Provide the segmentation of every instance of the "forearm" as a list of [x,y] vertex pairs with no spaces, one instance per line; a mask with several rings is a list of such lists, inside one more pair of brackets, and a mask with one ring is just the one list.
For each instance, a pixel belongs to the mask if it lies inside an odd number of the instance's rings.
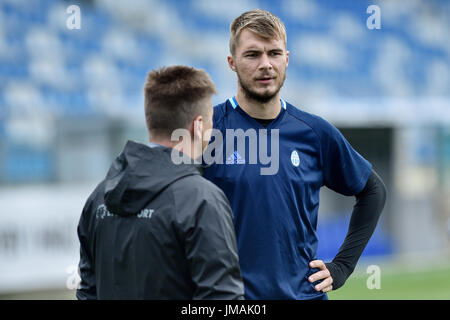
[[365,187],[356,197],[356,202],[351,217],[348,231],[344,242],[340,248],[338,253],[332,262],[326,264],[327,268],[330,272],[333,279],[333,290],[337,289],[343,285],[355,268],[360,257],[375,229],[384,206],[386,199],[386,188],[383,182],[376,172],[372,170],[372,174]]

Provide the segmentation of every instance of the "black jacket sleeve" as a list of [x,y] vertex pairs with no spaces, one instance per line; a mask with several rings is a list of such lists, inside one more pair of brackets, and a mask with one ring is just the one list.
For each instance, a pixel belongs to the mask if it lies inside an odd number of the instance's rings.
[[372,174],[369,178],[364,188],[356,197],[356,202],[351,217],[348,231],[344,242],[340,248],[338,253],[331,263],[325,263],[333,279],[333,291],[341,287],[354,270],[360,257],[375,229],[380,216],[385,204],[386,198],[386,188],[383,182],[376,172],[372,170]]
[[221,193],[213,195],[215,199],[205,199],[200,205],[195,215],[195,222],[189,224],[188,228],[185,232],[185,252],[192,280],[196,287],[193,299],[222,299],[226,300],[243,299],[244,289],[239,264],[232,212],[225,195]]
[[90,249],[89,233],[89,229],[88,225],[90,220],[88,216],[88,205],[86,205],[81,216],[78,226],[77,230],[78,236],[80,243],[80,251],[79,274],[81,278],[81,281],[77,290],[76,294],[77,300],[92,300],[97,299],[96,288],[95,272],[92,253]]

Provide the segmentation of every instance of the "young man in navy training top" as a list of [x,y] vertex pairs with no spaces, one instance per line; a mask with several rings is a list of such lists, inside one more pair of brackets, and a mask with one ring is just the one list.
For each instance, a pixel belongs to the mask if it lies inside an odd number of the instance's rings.
[[[353,271],[376,226],[385,203],[386,189],[380,177],[374,172],[370,163],[357,153],[335,127],[320,117],[302,111],[280,98],[280,90],[285,80],[289,57],[286,45],[286,30],[280,19],[269,12],[259,9],[243,13],[231,23],[229,67],[237,73],[238,81],[237,95],[214,107],[214,127],[223,137],[223,143],[213,143],[218,138],[214,134],[209,149],[214,145],[217,149],[209,152],[213,157],[203,175],[222,189],[230,201],[233,212],[241,270],[247,299],[328,299],[326,292],[340,288]],[[318,260],[316,255],[318,240],[316,231],[319,202],[319,191],[323,185],[343,195],[356,197],[347,235],[335,258],[328,263]],[[259,153],[255,155],[256,148],[249,143],[237,150],[232,143],[240,137],[243,142],[256,138],[259,143]],[[264,150],[272,155],[269,169],[267,156],[263,160]],[[265,148],[261,148],[263,141],[271,141]],[[231,139],[226,135],[235,134]]]

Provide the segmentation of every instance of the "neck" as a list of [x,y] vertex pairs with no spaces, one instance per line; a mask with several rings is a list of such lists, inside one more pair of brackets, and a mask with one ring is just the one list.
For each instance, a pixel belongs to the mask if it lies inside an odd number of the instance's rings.
[[159,138],[155,137],[150,140],[151,143],[161,144],[160,145],[173,149],[175,149],[192,159],[197,159],[202,153],[198,150],[201,150],[201,144],[200,142],[200,146],[192,141],[188,141],[184,142],[183,140],[177,141],[172,141],[165,138]]
[[253,118],[264,119],[275,119],[281,111],[280,93],[278,92],[273,98],[268,101],[264,103],[257,101],[246,96],[241,87],[239,86],[237,94],[236,99],[240,107],[248,114]]
[[173,148],[178,149],[177,146],[177,142],[174,142],[170,140],[164,138],[152,137],[153,138],[149,140],[151,144],[152,143],[155,143],[169,148]]

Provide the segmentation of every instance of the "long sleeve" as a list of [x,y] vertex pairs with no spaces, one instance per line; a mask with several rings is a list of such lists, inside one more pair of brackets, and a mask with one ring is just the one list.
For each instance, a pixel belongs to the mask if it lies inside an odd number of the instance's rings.
[[185,252],[193,282],[195,283],[196,287],[193,299],[223,299],[228,300],[243,299],[244,289],[239,264],[235,234],[231,210],[224,195],[220,196],[214,202],[206,200],[200,206],[195,216],[195,224],[192,224],[186,232],[185,245]]
[[377,225],[380,216],[385,204],[387,191],[385,186],[381,179],[375,171],[373,171],[367,182],[365,187],[360,193],[356,195],[356,202],[351,217],[348,231],[345,239],[336,256],[331,263],[325,263],[333,279],[333,291],[341,287],[354,270],[361,255],[372,235]]
[[78,236],[80,243],[80,253],[79,272],[81,279],[79,287],[77,290],[76,295],[77,299],[82,300],[90,300],[97,299],[96,288],[96,282],[94,265],[93,258],[92,254],[89,249],[89,232],[87,226],[88,220],[86,215],[87,210],[83,210],[82,216],[81,216],[77,230]]

